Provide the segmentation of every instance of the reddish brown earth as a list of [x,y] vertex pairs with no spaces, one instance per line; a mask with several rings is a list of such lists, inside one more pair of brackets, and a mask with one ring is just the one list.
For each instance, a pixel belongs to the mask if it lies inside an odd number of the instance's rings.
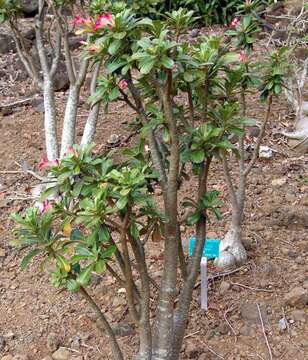
[[[307,239],[308,217],[308,157],[294,154],[288,149],[277,132],[283,126],[291,124],[285,99],[275,101],[270,127],[263,143],[276,150],[272,159],[258,161],[249,179],[244,231],[246,248],[249,252],[249,260],[238,272],[214,279],[209,286],[210,309],[206,314],[199,309],[200,286],[196,288],[191,308],[191,313],[181,359],[204,359],[247,360],[270,359],[261,324],[257,306],[260,306],[265,331],[274,359],[304,360],[308,358],[308,311],[304,304],[308,296],[308,244]],[[18,354],[33,360],[38,360],[51,355],[59,344],[69,349],[70,359],[111,359],[110,350],[106,337],[98,335],[95,323],[96,317],[77,294],[59,293],[50,285],[47,271],[40,272],[38,265],[34,263],[24,272],[20,268],[21,255],[11,246],[13,224],[9,214],[14,211],[21,211],[32,203],[27,199],[30,188],[37,183],[36,179],[24,173],[9,173],[21,169],[15,164],[25,162],[36,171],[38,162],[43,153],[43,115],[30,106],[15,108],[12,114],[5,116],[0,114],[0,359],[7,360]],[[124,350],[125,358],[130,360],[138,345],[138,336],[131,327],[125,304],[125,294],[110,276],[105,275],[101,278],[95,277],[91,291],[113,326],[121,329],[119,340]],[[105,146],[110,135],[117,134],[124,140],[129,133],[124,122],[132,118],[132,113],[124,107],[111,106],[109,114],[101,115],[95,142],[98,150]],[[32,92],[27,80],[18,84],[13,81],[9,86],[1,88],[0,103],[14,101]],[[161,243],[148,243],[150,273],[159,282],[162,266]],[[223,219],[219,222],[214,221],[208,226],[209,237],[222,238],[227,229],[230,218],[227,199]],[[226,197],[221,167],[216,161],[212,167],[211,187],[220,189]],[[294,287],[299,287],[305,294],[295,305],[288,305],[285,298]],[[252,116],[262,121],[260,106],[250,99],[249,108]],[[59,114],[63,113],[65,93],[57,93]],[[183,189],[183,195],[191,194],[196,185],[191,180]],[[87,110],[83,104],[78,128],[81,132]],[[279,321],[285,317],[286,330],[279,330]],[[219,271],[210,263],[210,276]],[[153,289],[153,301],[158,296]],[[1,345],[4,336],[5,346]]]

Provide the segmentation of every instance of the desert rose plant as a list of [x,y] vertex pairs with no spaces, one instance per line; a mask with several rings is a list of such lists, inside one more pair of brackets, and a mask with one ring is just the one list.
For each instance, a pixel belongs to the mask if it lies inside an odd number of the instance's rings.
[[[228,231],[220,244],[220,257],[216,259],[215,263],[221,267],[229,267],[242,264],[246,261],[247,255],[246,251],[243,245],[243,220],[246,196],[247,178],[251,172],[258,158],[260,146],[265,133],[266,128],[270,119],[272,105],[274,97],[280,95],[285,87],[284,81],[286,69],[286,57],[287,47],[283,47],[277,51],[271,54],[264,52],[262,54],[258,53],[254,50],[255,36],[259,30],[259,21],[250,15],[246,15],[239,18],[233,18],[231,25],[232,29],[228,30],[226,33],[234,39],[234,45],[240,53],[240,66],[232,72],[228,73],[227,87],[229,99],[233,97],[239,99],[240,111],[243,122],[243,126],[238,134],[237,141],[237,146],[239,153],[238,168],[233,170],[234,176],[232,177],[227,158],[228,153],[221,151],[221,158],[224,174],[229,195],[231,202],[231,207],[232,217],[230,226]],[[247,146],[251,143],[251,137],[245,135],[245,126],[250,125],[256,125],[254,119],[249,119],[247,111],[247,96],[253,94],[259,97],[261,102],[265,104],[265,109],[263,118],[259,127],[252,155],[248,162],[245,161],[245,155]],[[263,76],[260,82],[260,68],[261,66]],[[257,62],[256,57],[260,59]]]
[[[217,36],[200,36],[193,45],[180,40],[194,19],[192,12],[182,9],[168,13],[165,21],[153,21],[147,18],[140,19],[130,10],[112,4],[99,14],[97,6],[90,8],[89,16],[80,15],[76,20],[78,33],[88,33],[88,39],[84,47],[87,58],[105,69],[104,74],[98,76],[97,90],[89,100],[93,108],[100,101],[106,108],[110,102],[124,102],[136,112],[138,133],[135,146],[124,150],[123,161],[112,159],[113,152],[95,155],[89,146],[81,147],[74,145],[61,160],[54,162],[46,161],[42,163],[56,183],[44,195],[42,209],[28,208],[24,214],[15,214],[14,218],[18,224],[16,246],[32,248],[21,263],[24,267],[32,260],[53,262],[54,266],[51,276],[54,286],[80,293],[98,314],[103,332],[109,338],[114,358],[118,360],[125,358],[109,323],[97,303],[91,289],[91,273],[108,271],[125,289],[128,307],[139,334],[139,348],[136,352],[136,358],[144,360],[179,360],[194,287],[199,272],[200,262],[205,241],[208,218],[213,215],[219,219],[221,202],[218,191],[207,188],[211,163],[217,159],[228,163],[228,153],[240,157],[241,151],[228,139],[233,135],[244,136],[244,127],[247,121],[241,110],[239,96],[245,83],[246,69],[239,52],[234,52]],[[157,284],[152,277],[148,264],[150,240],[161,241],[163,257],[161,284]],[[187,260],[184,253],[181,226],[184,222],[196,233],[196,245],[191,259]],[[271,98],[272,88],[269,84],[268,72],[259,70],[258,77],[263,79],[264,95]],[[180,201],[183,188],[189,178],[195,184],[189,197]],[[162,192],[162,203],[158,202],[153,190],[158,185]],[[158,298],[154,308],[150,304],[153,294],[158,291]],[[52,192],[60,195],[52,201],[46,200]]]

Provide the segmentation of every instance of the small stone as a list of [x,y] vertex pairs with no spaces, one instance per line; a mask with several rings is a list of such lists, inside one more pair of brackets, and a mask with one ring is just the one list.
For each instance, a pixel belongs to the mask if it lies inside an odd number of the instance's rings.
[[243,336],[251,336],[252,334],[252,327],[248,324],[244,324],[240,330],[240,334]]
[[108,144],[113,145],[118,144],[120,141],[120,136],[116,134],[112,134],[108,139],[107,142]]
[[9,332],[3,335],[3,336],[6,340],[10,340],[14,338],[15,336],[15,334],[11,331],[9,331]]
[[5,257],[6,254],[5,249],[1,248],[0,249],[0,257]]
[[41,360],[53,360],[52,357],[48,355],[48,356],[45,357]]
[[68,360],[70,356],[70,351],[67,349],[63,347],[61,347],[51,355],[54,360]]
[[191,33],[190,34],[190,35],[192,38],[196,38],[199,34],[199,29],[192,29]]
[[286,184],[287,180],[287,178],[285,177],[281,178],[280,178],[272,180],[272,186],[279,187],[277,186],[281,186],[285,184]]
[[292,317],[295,321],[302,322],[306,322],[307,315],[304,310],[294,310],[292,313]]
[[287,305],[289,305],[294,307],[301,308],[305,307],[308,303],[308,290],[303,288],[304,287],[294,287],[290,292],[286,294],[284,298],[286,306]]
[[219,287],[219,293],[223,295],[228,291],[231,287],[230,283],[226,282],[227,281],[222,281]]
[[280,332],[282,332],[287,329],[287,323],[285,318],[284,317],[280,319],[278,323],[278,328]]
[[47,337],[47,345],[48,349],[52,352],[54,352],[60,347],[61,343],[61,339],[54,333],[50,333]]
[[4,350],[6,343],[5,338],[2,336],[0,336],[0,352]]

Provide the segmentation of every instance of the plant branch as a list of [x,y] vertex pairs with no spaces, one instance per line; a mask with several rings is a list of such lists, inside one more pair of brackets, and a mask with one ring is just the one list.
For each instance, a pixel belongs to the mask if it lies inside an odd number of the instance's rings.
[[97,304],[96,303],[93,299],[83,287],[82,288],[81,286],[79,291],[84,298],[99,317],[100,323],[102,327],[102,333],[103,335],[108,337],[110,341],[114,358],[116,359],[114,360],[124,360],[124,358],[115,335],[109,323]]
[[274,96],[270,95],[268,101],[266,115],[265,119],[260,130],[260,131],[256,144],[254,151],[253,156],[250,162],[246,168],[244,172],[244,176],[247,177],[248,173],[249,174],[253,167],[258,157],[260,147],[262,139],[264,135],[267,123],[268,123],[271,113],[271,109],[272,105],[273,97]]

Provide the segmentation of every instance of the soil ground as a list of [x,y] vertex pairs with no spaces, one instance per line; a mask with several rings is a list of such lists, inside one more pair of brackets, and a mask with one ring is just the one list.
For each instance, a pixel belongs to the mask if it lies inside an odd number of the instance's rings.
[[[268,347],[265,341],[264,332],[267,337],[274,359],[304,360],[308,358],[308,312],[304,305],[288,306],[284,297],[296,286],[308,293],[308,244],[307,239],[308,217],[308,157],[290,152],[278,133],[280,127],[291,125],[290,110],[284,98],[275,101],[270,125],[263,143],[275,150],[272,159],[259,159],[249,179],[244,230],[246,247],[249,253],[248,262],[236,273],[215,277],[209,284],[209,310],[206,314],[199,308],[200,286],[195,289],[192,306],[181,359],[203,359],[248,360],[269,359]],[[0,346],[0,357],[20,355],[31,360],[38,360],[50,355],[59,344],[69,350],[72,359],[111,359],[107,338],[97,333],[95,315],[78,295],[65,293],[58,294],[49,281],[47,271],[41,272],[38,265],[33,262],[25,272],[20,269],[21,256],[11,245],[13,224],[9,214],[14,211],[21,211],[32,203],[26,199],[37,180],[30,175],[10,172],[20,169],[17,164],[23,164],[37,171],[37,164],[43,153],[43,115],[30,106],[15,107],[12,114],[0,116],[0,334],[5,340],[5,345]],[[136,330],[131,327],[125,304],[125,294],[110,276],[95,277],[91,291],[117,332],[127,360],[131,360],[138,345]],[[134,116],[127,108],[111,106],[109,114],[101,115],[95,141],[97,151],[106,145],[108,138],[113,134],[119,135],[122,140],[130,133],[123,124]],[[212,221],[208,227],[208,237],[221,239],[227,230],[230,219],[228,201],[220,164],[214,161],[210,187],[221,190],[226,199],[222,221]],[[27,79],[17,84],[13,78],[7,86],[1,86],[0,103],[17,100],[31,93],[31,87]],[[162,266],[162,243],[148,243],[150,273],[159,282]],[[262,121],[262,110],[253,98],[249,102],[250,115]],[[80,136],[87,110],[84,104],[80,109],[78,132]],[[59,115],[63,114],[65,93],[57,93]],[[195,183],[191,181],[183,188],[183,195],[194,191]],[[209,268],[210,276],[217,274],[218,270],[211,262]],[[264,323],[263,331],[258,310],[259,305]],[[153,300],[158,296],[153,289]],[[3,63],[7,60],[2,56]]]

